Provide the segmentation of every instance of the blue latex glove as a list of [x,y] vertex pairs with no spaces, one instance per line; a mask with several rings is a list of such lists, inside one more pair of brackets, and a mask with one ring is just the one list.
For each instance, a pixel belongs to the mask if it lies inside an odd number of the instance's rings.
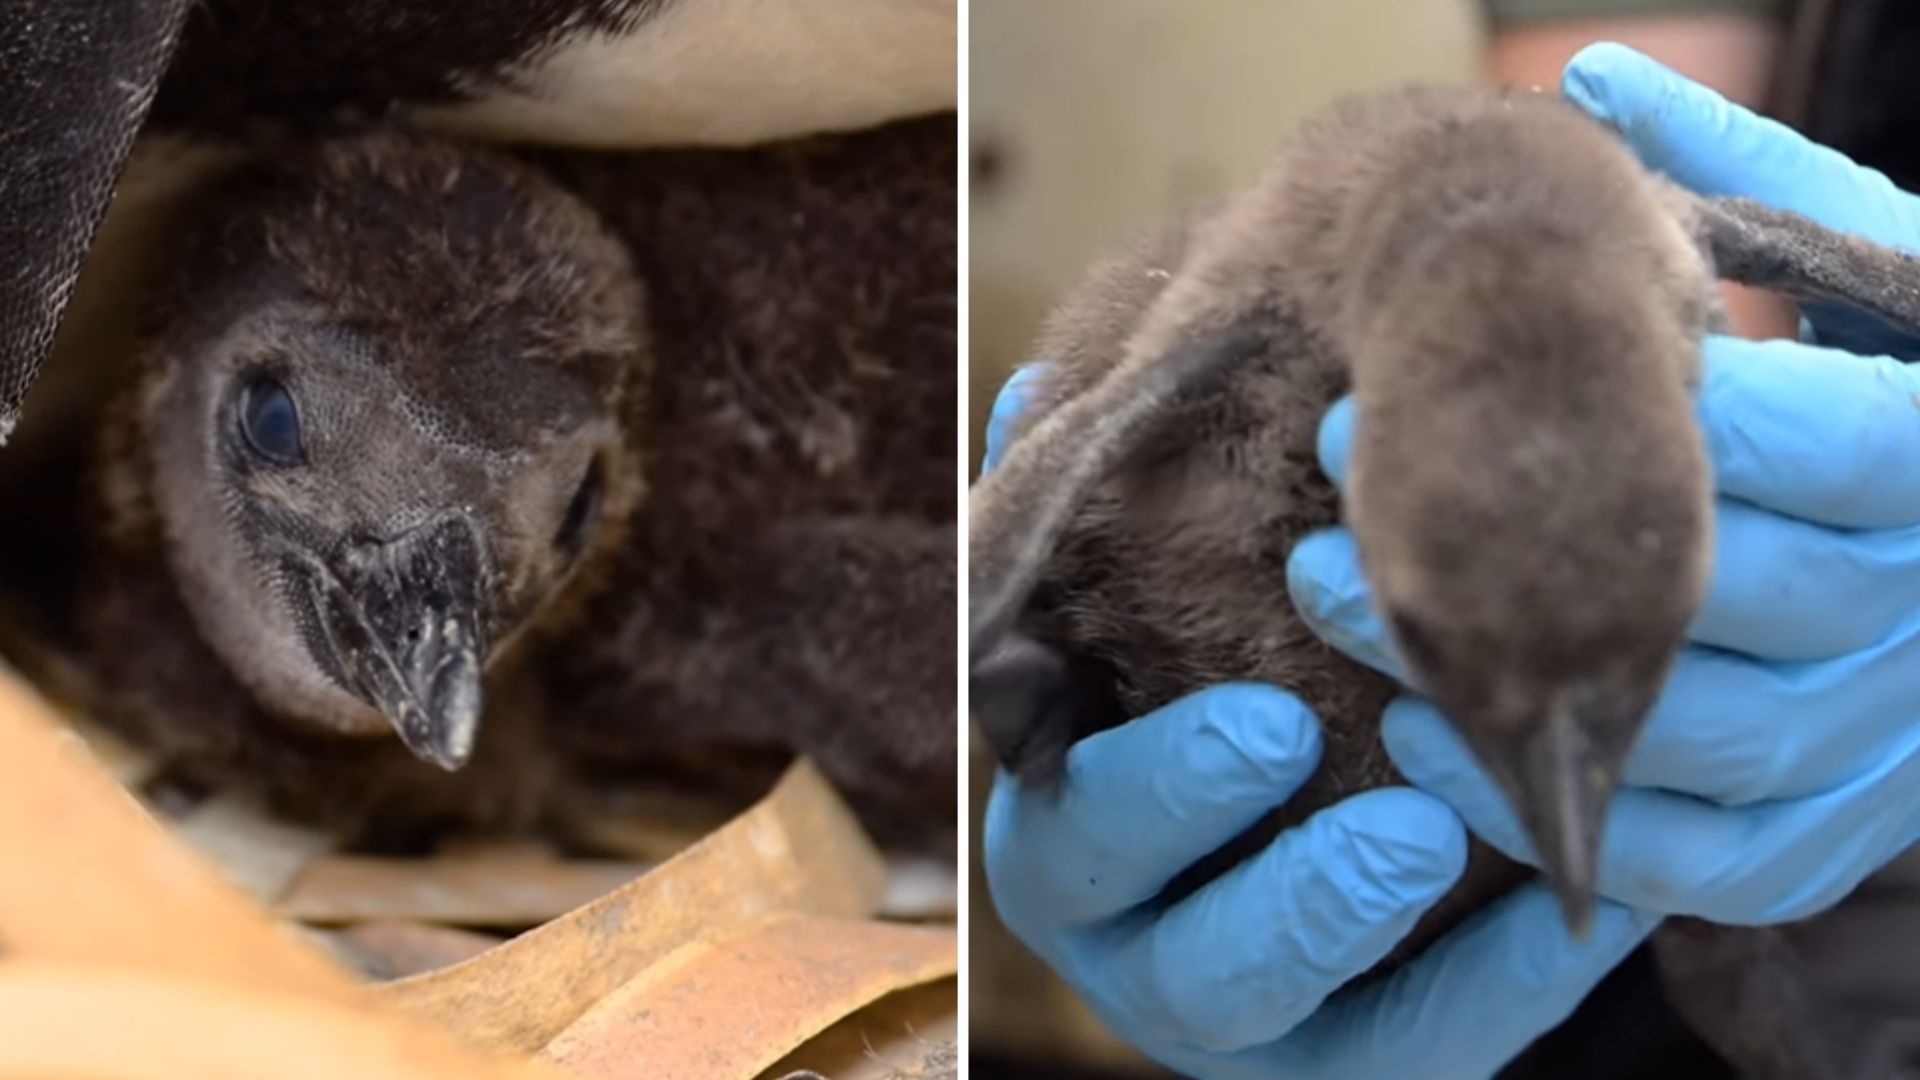
[[[1612,805],[1601,862],[1600,892],[1628,905],[1738,925],[1792,920],[1828,907],[1920,836],[1920,371],[1891,359],[1795,343],[1709,339],[1698,407],[1719,490],[1715,568],[1702,614],[1623,776],[1626,787]],[[1568,69],[1564,90],[1578,104],[1621,130],[1647,162],[1704,194],[1748,195],[1892,246],[1920,248],[1920,205],[1880,176],[1742,109],[1621,46],[1585,50]],[[1517,859],[1532,854],[1506,803],[1431,705],[1409,698],[1391,705],[1384,719],[1387,746],[1407,778],[1455,806],[1475,832]],[[1337,530],[1301,542],[1290,562],[1290,588],[1300,609],[1337,647],[1382,670],[1397,673],[1385,630],[1371,611],[1352,536]],[[1330,475],[1344,479],[1353,414],[1343,402],[1321,428],[1321,457]],[[1859,341],[1861,324],[1824,307],[1807,313],[1819,339]]]
[[[1524,888],[1459,929],[1386,981],[1323,1005],[1330,992],[1383,957],[1460,875],[1467,845],[1459,817],[1431,796],[1405,787],[1368,792],[1323,811],[1261,853],[1156,918],[1138,908],[1177,874],[1290,798],[1319,762],[1320,735],[1313,716],[1294,698],[1268,686],[1215,687],[1076,745],[1068,755],[1066,782],[1057,798],[998,777],[986,814],[983,853],[994,900],[1006,925],[1071,984],[1110,1028],[1161,1063],[1195,1077],[1351,1080],[1363,1077],[1484,1078],[1561,1020],[1650,930],[1654,917],[1602,902],[1587,941],[1570,941],[1555,899],[1539,887]],[[1021,397],[1022,374],[1002,392],[989,425],[987,464],[996,460]]]

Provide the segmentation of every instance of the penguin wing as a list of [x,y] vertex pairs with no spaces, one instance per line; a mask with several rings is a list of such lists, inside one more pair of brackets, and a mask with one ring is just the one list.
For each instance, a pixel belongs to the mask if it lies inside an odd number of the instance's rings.
[[0,247],[11,263],[0,277],[0,445],[4,444],[17,419],[19,407],[45,359],[115,185],[179,37],[189,0],[20,0],[0,7]]
[[835,0],[796,5],[789,0],[660,0],[633,6],[648,9],[648,17],[605,32],[568,32],[515,65],[510,79],[491,80],[465,102],[421,109],[418,123],[462,134],[511,142],[613,148],[677,145],[740,145],[853,129],[957,108],[957,4],[952,0]]
[[1711,254],[1717,274],[1727,280],[1784,293],[1802,301],[1837,302],[1859,309],[1903,334],[1920,334],[1920,258],[1868,240],[1828,228],[1805,217],[1744,198],[1694,198],[1689,224]]
[[951,0],[540,0],[198,0],[153,115],[156,126],[246,136],[265,119],[303,130],[397,117],[416,126],[517,143],[619,149],[666,145],[734,145],[858,128],[954,107],[957,99],[957,4]]
[[13,0],[0,13],[0,247],[14,260],[0,289],[0,445],[48,352],[133,144],[143,130],[246,140],[264,128],[302,133],[397,117],[416,125],[505,141],[615,149],[662,145],[731,145],[862,127],[951,108],[957,99],[957,5],[951,0],[833,0],[798,6],[783,0],[480,0],[451,6],[429,0]]

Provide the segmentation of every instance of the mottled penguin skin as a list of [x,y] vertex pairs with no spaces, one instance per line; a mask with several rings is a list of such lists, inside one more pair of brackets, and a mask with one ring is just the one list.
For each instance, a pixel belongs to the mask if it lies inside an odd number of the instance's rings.
[[[1858,305],[1905,327],[1920,324],[1914,260],[1741,200],[1699,200],[1647,175],[1603,129],[1554,99],[1470,90],[1417,90],[1345,102],[1304,128],[1257,187],[1220,209],[1179,221],[1092,272],[1046,326],[1034,356],[1048,363],[1002,464],[975,487],[970,514],[970,647],[976,711],[1004,761],[1026,783],[1055,783],[1068,743],[1210,684],[1251,679],[1291,689],[1321,716],[1326,748],[1317,775],[1284,809],[1168,887],[1165,900],[1206,881],[1286,827],[1352,792],[1400,781],[1379,740],[1378,713],[1396,687],[1318,640],[1288,603],[1286,560],[1296,540],[1339,519],[1341,501],[1316,464],[1317,427],[1332,400],[1353,389],[1359,414],[1346,509],[1380,606],[1413,680],[1436,700],[1517,806],[1576,921],[1588,902],[1604,804],[1704,591],[1711,531],[1708,477],[1689,398],[1701,336],[1718,318],[1711,285],[1716,274]],[[1739,930],[1685,923],[1675,950],[1717,950],[1721,999],[1772,1000],[1784,1021],[1806,1004],[1776,991],[1795,975],[1758,937],[1742,949]],[[1397,964],[1525,875],[1477,843],[1465,876],[1388,961]],[[1817,1060],[1835,1049],[1806,1036],[1797,1050]]]
[[[750,152],[550,155],[535,161],[399,135],[346,139],[251,169],[207,194],[174,272],[158,291],[148,345],[102,445],[100,546],[79,605],[105,718],[155,743],[191,776],[263,789],[284,811],[379,833],[450,827],[526,827],[564,822],[572,797],[716,746],[810,754],[896,840],[938,840],[950,828],[957,756],[952,721],[954,324],[953,125],[950,116]],[[402,727],[357,657],[447,648],[384,631],[383,607],[448,609],[445,565],[466,562],[485,689],[469,752],[442,760],[392,737]],[[307,442],[299,464],[259,460],[241,416],[261,370],[292,391]],[[327,568],[384,650],[350,637],[307,562]],[[417,680],[428,727],[442,720],[440,683]],[[419,552],[403,545],[424,526],[438,543]]]

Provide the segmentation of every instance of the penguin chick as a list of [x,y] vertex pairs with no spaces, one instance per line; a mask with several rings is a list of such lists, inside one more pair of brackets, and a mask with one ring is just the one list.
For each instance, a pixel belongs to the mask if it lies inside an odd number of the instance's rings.
[[[1892,271],[1914,274],[1900,257],[1744,203],[1700,202],[1655,180],[1591,120],[1550,97],[1425,88],[1344,102],[1305,127],[1250,192],[1096,274],[1043,335],[1038,356],[1053,363],[1002,465],[975,486],[970,531],[972,672],[983,724],[1015,772],[1046,773],[1073,739],[1218,681],[1259,680],[1292,689],[1321,715],[1327,740],[1320,771],[1297,797],[1222,859],[1351,792],[1396,781],[1376,720],[1394,686],[1322,644],[1287,603],[1286,558],[1297,539],[1336,520],[1340,502],[1314,462],[1319,417],[1350,388],[1359,414],[1346,507],[1375,595],[1412,681],[1436,701],[1513,804],[1576,928],[1591,910],[1601,824],[1622,764],[1703,596],[1710,546],[1709,483],[1689,400],[1717,262],[1804,291],[1875,293],[1875,311],[1911,320],[1895,289],[1863,287]],[[1407,942],[1411,951],[1515,880],[1511,869],[1477,846],[1466,877]],[[1218,871],[1216,858],[1171,892]]]
[[[75,609],[97,715],[155,749],[184,781],[257,791],[285,816],[321,821],[383,846],[444,831],[537,828],[564,841],[638,785],[697,779],[706,792],[752,798],[793,753],[815,760],[884,840],[928,848],[951,837],[957,752],[952,712],[955,578],[955,124],[951,115],[749,150],[504,155],[396,135],[326,144],[263,162],[206,194],[159,300],[140,366],[103,433],[101,503]],[[457,773],[426,763],[458,760],[475,716],[480,726]]]
[[483,674],[527,628],[584,583],[580,568],[616,544],[637,495],[636,462],[623,416],[644,355],[641,294],[624,252],[588,209],[525,166],[447,145],[376,137],[327,144],[293,168],[260,169],[208,195],[220,209],[185,245],[127,402],[105,488],[110,525],[122,538],[156,538],[195,630],[270,717],[311,732],[353,736],[394,732],[416,757],[450,771],[470,758],[484,709]]
[[[1711,553],[1710,478],[1689,395],[1709,314],[1712,273],[1647,176],[1611,137],[1555,100],[1533,97],[1442,106],[1432,118],[1363,106],[1306,136],[1299,163],[1268,213],[1302,293],[1351,371],[1358,419],[1345,509],[1378,603],[1413,681],[1450,718],[1516,810],[1576,930],[1591,914],[1602,823],[1622,765],[1704,595]],[[1319,204],[1333,211],[1332,225],[1294,209]],[[1379,144],[1339,137],[1356,128],[1378,133]]]
[[[1359,415],[1348,509],[1370,578],[1414,681],[1435,699],[1509,794],[1576,924],[1590,908],[1602,812],[1625,754],[1705,588],[1709,484],[1687,394],[1708,309],[1702,257],[1623,149],[1562,105],[1541,99],[1427,90],[1345,103],[1299,134],[1266,182],[1197,227],[1182,265],[1140,318],[1112,380],[1188,349],[1228,359],[1203,393],[1163,375],[1155,426],[1121,467],[1133,474],[1093,495],[1048,568],[1059,640],[1093,650],[1120,672],[1130,713],[1214,681],[1252,678],[1306,688],[1330,728],[1372,733],[1375,717],[1351,709],[1379,701],[1378,679],[1305,644],[1311,635],[1283,605],[1285,554],[1299,535],[1333,521],[1334,499],[1313,467],[1317,418],[1351,378]],[[1384,756],[1369,745],[1358,773],[1384,781]],[[1046,449],[1051,417],[1025,434]],[[1340,683],[1343,692],[1314,701],[1320,681]],[[1079,529],[1106,533],[1083,552]],[[1361,764],[1328,754],[1336,774]],[[1131,641],[1150,642],[1161,659],[1143,657]],[[1100,377],[1077,371],[1059,377],[1085,385]]]

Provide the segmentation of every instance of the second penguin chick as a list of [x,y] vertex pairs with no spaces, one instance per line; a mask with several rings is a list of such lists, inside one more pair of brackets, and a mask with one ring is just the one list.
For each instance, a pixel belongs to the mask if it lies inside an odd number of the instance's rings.
[[1651,178],[1598,127],[1555,100],[1423,89],[1345,103],[1302,130],[1262,183],[1215,214],[1178,227],[1141,261],[1122,260],[1069,301],[1040,344],[1039,357],[1056,363],[1004,465],[975,491],[975,531],[1008,513],[1025,469],[1063,448],[1077,410],[1112,419],[1128,374],[1181,365],[1218,368],[1206,380],[1160,376],[1157,413],[1140,416],[1136,441],[1066,514],[1019,632],[1111,673],[1121,710],[1036,738],[1043,747],[1220,681],[1260,680],[1295,690],[1323,716],[1328,748],[1317,780],[1283,811],[1291,822],[1350,792],[1394,780],[1377,732],[1390,683],[1321,644],[1287,604],[1286,558],[1297,539],[1337,519],[1338,499],[1315,465],[1315,437],[1324,409],[1351,385],[1359,412],[1347,509],[1381,607],[1414,681],[1438,702],[1515,805],[1576,924],[1590,911],[1600,826],[1621,765],[1705,589],[1710,536],[1708,471],[1688,398],[1710,309],[1711,269]]
[[[1315,463],[1321,415],[1345,389],[1355,393],[1358,425],[1345,504],[1375,596],[1410,680],[1435,700],[1515,808],[1576,930],[1592,908],[1600,826],[1623,763],[1703,594],[1711,535],[1706,467],[1689,400],[1701,336],[1713,321],[1715,276],[1853,307],[1910,334],[1920,327],[1920,261],[1747,200],[1696,198],[1652,176],[1592,120],[1554,99],[1461,89],[1408,91],[1345,103],[1303,130],[1259,185],[1218,212],[1180,223],[1091,275],[1044,334],[1037,359],[1052,363],[1002,463],[974,488],[970,528],[970,661],[976,716],[1022,782],[1057,780],[1068,743],[1210,684],[1253,679],[1293,690],[1322,718],[1326,747],[1310,784],[1251,831],[1167,885],[1159,902],[1176,900],[1301,819],[1346,795],[1399,780],[1379,738],[1379,713],[1396,686],[1318,640],[1288,603],[1287,556],[1303,534],[1336,521],[1341,500]],[[1667,990],[1694,1026],[1742,1069],[1764,1077],[1874,1075],[1866,1025],[1898,1038],[1900,1019],[1860,1015],[1776,932],[1676,920],[1657,936]],[[1387,959],[1403,960],[1526,874],[1476,842],[1464,876]]]

